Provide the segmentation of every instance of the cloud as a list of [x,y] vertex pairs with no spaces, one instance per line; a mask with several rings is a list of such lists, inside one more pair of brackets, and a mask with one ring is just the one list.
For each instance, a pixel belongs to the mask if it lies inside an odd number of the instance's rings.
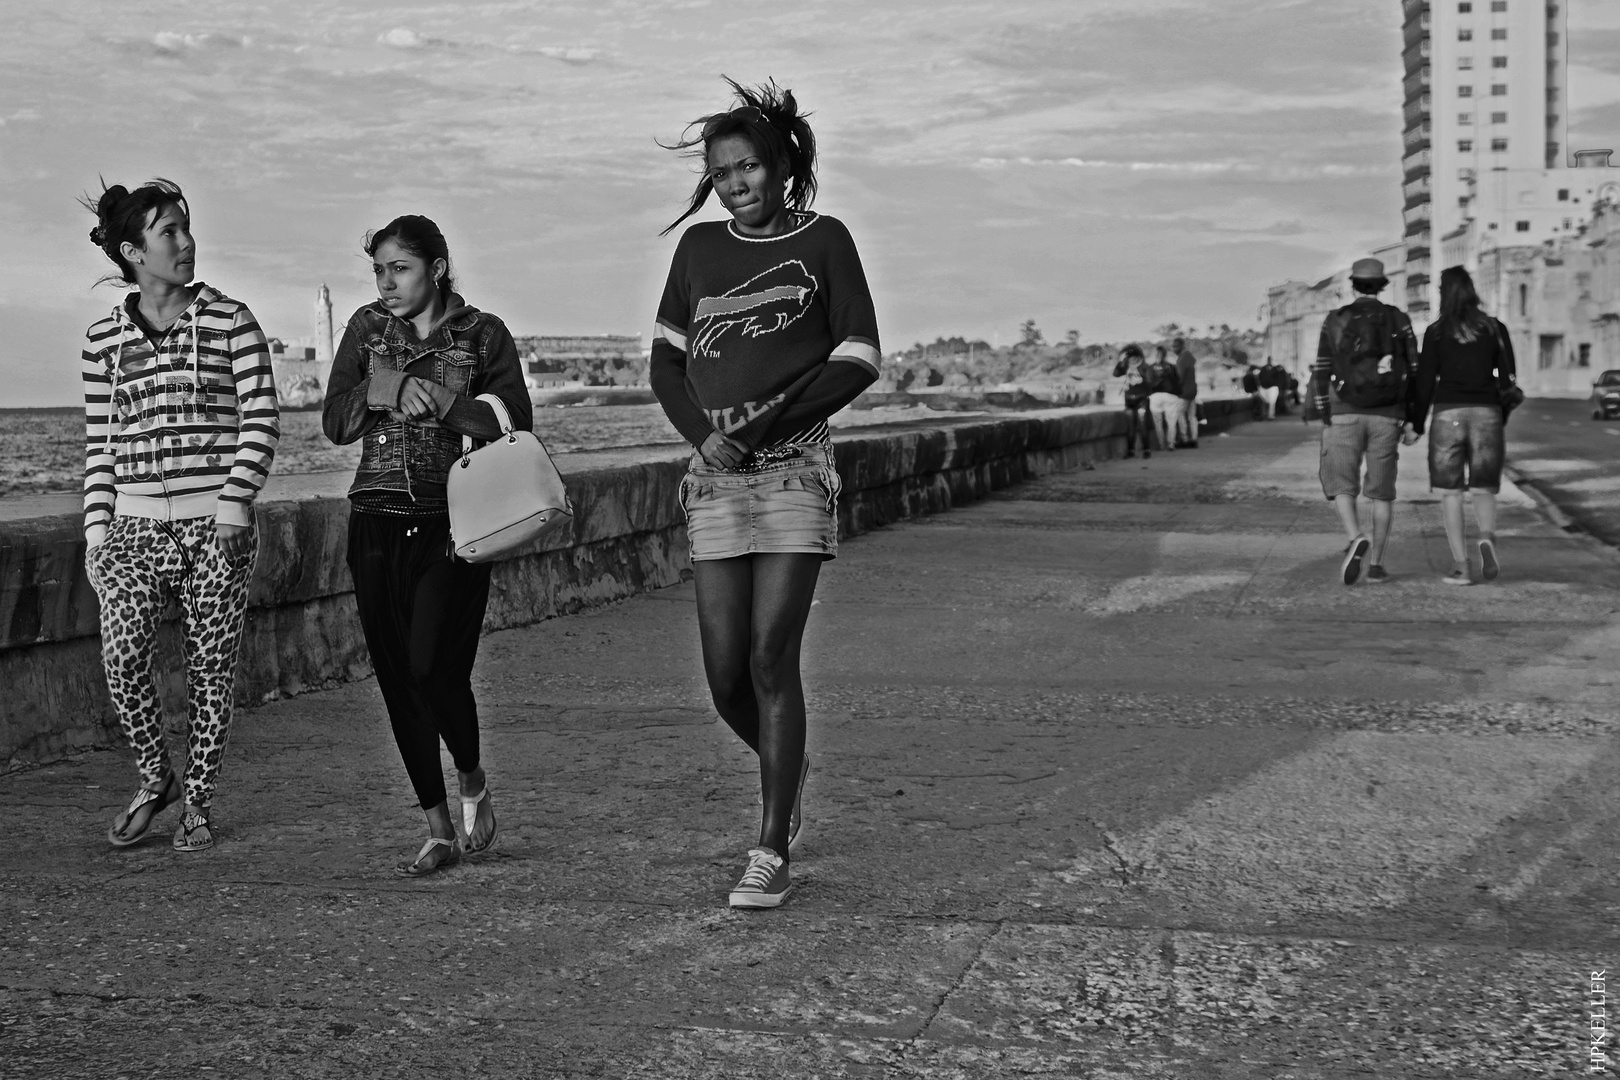
[[159,53],[173,55],[211,47],[242,48],[251,45],[251,39],[247,37],[212,33],[188,34],[171,31],[159,31],[152,37],[152,45]]
[[446,43],[425,37],[412,29],[404,27],[397,27],[380,34],[377,41],[392,48],[406,50],[421,49],[433,45]]

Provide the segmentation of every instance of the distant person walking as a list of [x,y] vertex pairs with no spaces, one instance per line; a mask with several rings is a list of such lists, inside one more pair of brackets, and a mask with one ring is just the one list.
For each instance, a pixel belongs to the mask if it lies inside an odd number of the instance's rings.
[[[84,505],[87,573],[100,601],[102,655],[111,698],[143,781],[127,808],[115,817],[107,837],[114,846],[134,845],[148,834],[158,813],[183,798],[185,807],[172,844],[177,851],[200,851],[214,845],[212,804],[233,713],[234,678],[258,541],[252,508],[273,461],[279,437],[279,413],[266,339],[247,306],[194,279],[197,250],[186,200],[179,186],[159,178],[131,191],[115,184],[90,205],[98,218],[90,239],[117,267],[116,279],[136,287],[109,315],[90,326],[82,358],[87,434]],[[153,670],[158,619],[170,598],[180,600],[188,706],[188,753],[183,789],[170,764]]]
[[1443,521],[1454,566],[1443,579],[1448,585],[1472,585],[1464,528],[1463,499],[1470,492],[1479,536],[1477,543],[1483,581],[1495,581],[1500,569],[1495,543],[1496,501],[1505,454],[1505,421],[1510,402],[1523,397],[1516,384],[1516,366],[1510,335],[1499,321],[1484,313],[1470,274],[1461,266],[1446,267],[1440,278],[1440,317],[1426,329],[1417,371],[1414,409],[1415,430],[1421,434],[1428,419],[1428,463],[1431,488],[1441,493]]
[[731,907],[766,908],[780,905],[790,892],[790,849],[802,834],[801,798],[809,767],[799,653],[822,562],[836,557],[838,478],[827,421],[877,379],[880,354],[874,307],[856,246],[842,222],[809,210],[817,190],[815,138],[792,93],[771,83],[752,89],[729,80],[740,104],[695,122],[700,133],[675,145],[700,157],[705,169],[685,211],[665,232],[671,231],[715,194],[732,219],[694,224],[680,237],[658,311],[650,371],[654,391],[672,424],[695,448],[680,494],[687,518],[705,672],[717,712],[758,757],[764,810],[757,841],[728,899]]
[[[1339,573],[1345,585],[1355,584],[1366,561],[1369,584],[1389,580],[1382,562],[1392,523],[1399,445],[1417,440],[1412,422],[1417,379],[1417,345],[1407,314],[1376,299],[1388,282],[1381,261],[1367,257],[1352,264],[1351,283],[1357,297],[1325,318],[1312,378],[1316,410],[1325,423],[1321,436],[1320,478],[1325,496],[1333,502],[1349,541]],[[1369,539],[1359,522],[1357,497],[1364,491],[1372,506],[1373,532]],[[1365,487],[1362,482],[1363,462],[1366,470]]]
[[1148,406],[1148,400],[1156,384],[1156,378],[1140,346],[1133,343],[1124,347],[1113,370],[1114,377],[1125,379],[1124,401],[1127,421],[1125,458],[1135,457],[1135,447],[1139,435],[1142,443],[1142,455],[1144,459],[1151,457],[1151,434],[1153,426]]
[[1242,377],[1241,383],[1242,389],[1250,398],[1250,410],[1252,420],[1258,420],[1263,419],[1267,413],[1266,403],[1261,392],[1258,375],[1259,369],[1252,364],[1247,367]]
[[1157,434],[1161,449],[1167,452],[1175,448],[1177,423],[1181,406],[1181,386],[1177,367],[1168,357],[1166,348],[1163,344],[1156,346],[1156,360],[1149,368],[1153,388],[1148,397],[1152,427]]
[[[336,354],[323,407],[323,428],[334,444],[363,441],[360,463],[351,487],[347,559],[366,643],[400,754],[428,825],[429,837],[414,858],[396,866],[401,875],[425,876],[494,845],[498,830],[481,757],[477,710],[471,682],[488,596],[492,563],[467,563],[455,556],[450,535],[446,486],[449,468],[463,454],[463,435],[484,443],[500,437],[504,428],[493,406],[477,397],[492,394],[502,402],[512,430],[532,430],[532,411],[515,343],[502,320],[465,303],[454,287],[447,242],[433,220],[413,215],[397,218],[364,240],[380,298],[351,315]],[[464,844],[459,842],[448,803],[440,755],[441,739],[457,770]]]
[[1197,384],[1196,359],[1187,346],[1184,338],[1176,337],[1172,343],[1179,386],[1175,439],[1177,447],[1198,448],[1198,423],[1196,405],[1198,391]]
[[1267,357],[1266,362],[1257,375],[1264,406],[1264,419],[1275,420],[1276,410],[1281,391],[1286,381],[1286,377],[1281,367],[1275,364],[1271,358]]

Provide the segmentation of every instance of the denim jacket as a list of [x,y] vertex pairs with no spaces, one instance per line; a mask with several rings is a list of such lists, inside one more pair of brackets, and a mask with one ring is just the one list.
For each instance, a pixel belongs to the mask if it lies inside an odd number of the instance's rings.
[[[446,483],[449,469],[462,452],[462,435],[488,442],[501,434],[493,409],[475,396],[495,393],[506,406],[515,430],[532,430],[532,409],[515,343],[503,321],[452,296],[448,309],[424,342],[411,324],[389,313],[379,301],[361,308],[350,318],[332,366],[323,407],[323,430],[334,443],[345,444],[364,439],[361,460],[348,496],[354,501],[417,513],[443,512],[447,508]],[[406,375],[423,379],[436,404],[436,416],[420,422],[406,419],[397,406]]]

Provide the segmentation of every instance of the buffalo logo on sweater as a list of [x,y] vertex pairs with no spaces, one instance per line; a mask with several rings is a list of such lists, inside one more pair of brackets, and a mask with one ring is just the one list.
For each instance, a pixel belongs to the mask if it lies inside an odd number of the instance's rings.
[[801,261],[794,259],[777,265],[720,296],[701,298],[696,306],[692,342],[694,355],[714,357],[721,339],[734,329],[741,336],[758,338],[790,326],[805,314],[817,289],[817,282]]

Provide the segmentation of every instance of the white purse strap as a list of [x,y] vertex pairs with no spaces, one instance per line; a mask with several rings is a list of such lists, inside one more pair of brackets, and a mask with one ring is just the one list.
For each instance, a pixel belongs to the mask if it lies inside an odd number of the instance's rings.
[[[476,400],[488,403],[494,411],[497,422],[503,433],[510,434],[513,428],[509,412],[503,401],[495,394],[482,394],[477,396]],[[471,436],[463,435],[463,456],[471,455],[474,441]]]

